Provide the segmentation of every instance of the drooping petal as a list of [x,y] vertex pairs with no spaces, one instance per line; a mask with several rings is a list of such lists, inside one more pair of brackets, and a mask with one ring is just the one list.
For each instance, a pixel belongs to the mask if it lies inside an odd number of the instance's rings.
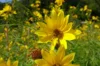
[[60,46],[57,52],[56,59],[56,60],[59,64],[64,57],[65,55],[65,48],[62,46]]
[[48,52],[44,50],[42,50],[41,53],[44,60],[48,62],[48,64],[53,65],[55,62],[55,56],[52,55]]
[[12,66],[18,66],[18,61],[15,61]]
[[9,60],[8,58],[7,65],[8,66],[12,65],[11,64],[10,58]]
[[43,59],[38,59],[34,61],[36,62],[35,63],[39,66],[51,66]]
[[67,44],[66,40],[62,39],[60,39],[60,43],[66,50],[67,48]]
[[72,53],[64,57],[62,61],[61,62],[62,65],[67,65],[74,59],[75,53]]
[[50,50],[54,50],[55,47],[58,41],[58,38],[54,38],[56,39],[53,39],[51,45]]
[[71,33],[65,33],[63,39],[68,40],[72,40],[76,39],[75,35]]

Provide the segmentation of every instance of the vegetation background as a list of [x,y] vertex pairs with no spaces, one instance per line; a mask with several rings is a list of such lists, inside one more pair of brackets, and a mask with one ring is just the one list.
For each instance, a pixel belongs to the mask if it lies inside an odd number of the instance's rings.
[[[0,57],[2,57],[6,60],[10,57],[12,61],[16,60],[20,61],[19,64],[19,66],[32,66],[34,63],[34,58],[33,53],[34,55],[34,49],[38,48],[37,47],[37,42],[38,38],[37,35],[34,34],[35,30],[36,30],[40,27],[36,26],[36,24],[37,21],[43,21],[44,14],[43,9],[48,9],[46,10],[50,11],[52,7],[55,4],[51,4],[55,2],[54,0],[40,0],[40,3],[36,4],[36,0],[12,0],[11,2],[7,2],[1,3],[0,1],[0,10],[2,10],[6,3],[10,4],[15,11],[16,9],[17,14],[14,14],[8,17],[7,20],[4,20],[3,17],[0,17]],[[73,28],[78,29],[80,29],[82,33],[79,37],[80,38],[72,41],[68,41],[68,47],[69,45],[67,52],[66,50],[66,54],[73,52],[75,52],[76,53],[75,58],[73,62],[74,63],[80,64],[80,66],[99,66],[100,64],[100,17],[100,1],[98,0],[65,0],[65,1],[61,7],[64,10],[65,14],[70,14],[70,21],[73,21],[74,23],[74,24]],[[80,10],[82,7],[83,9],[86,4],[89,7],[87,8],[92,10],[92,12],[81,12]],[[39,49],[43,48],[47,48],[49,47],[44,45],[46,44],[39,44],[38,47]],[[38,11],[42,16],[38,15],[33,13],[33,12],[37,13],[34,11]],[[33,4],[34,2],[37,7],[34,8],[31,4]],[[75,19],[73,16],[73,15],[77,15]],[[99,18],[92,18],[93,16],[97,17]],[[70,6],[74,6],[72,8],[72,10]],[[4,36],[4,34],[7,34],[7,36]],[[85,15],[87,13],[90,15]],[[74,11],[74,7],[76,8]],[[51,12],[47,13],[49,14]],[[9,49],[7,47],[8,45]],[[78,19],[77,17],[78,15]]]

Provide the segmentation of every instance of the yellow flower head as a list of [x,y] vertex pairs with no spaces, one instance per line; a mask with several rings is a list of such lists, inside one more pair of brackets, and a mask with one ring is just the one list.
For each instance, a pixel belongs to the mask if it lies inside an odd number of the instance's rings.
[[51,51],[52,52],[48,52],[44,50],[41,51],[42,57],[42,59],[39,59],[35,60],[35,62],[37,65],[38,66],[81,66],[77,64],[72,64],[71,62],[73,61],[75,54],[76,53],[72,53],[70,54],[65,56],[65,51],[64,47],[60,46],[60,47],[57,52]]
[[43,9],[43,12],[44,14],[48,14],[49,11],[47,9]]
[[98,20],[98,16],[92,16],[92,20]]
[[56,0],[55,3],[57,3],[58,6],[61,6],[64,1],[65,0]]
[[88,27],[87,25],[83,25],[81,28],[81,30],[85,31],[86,29],[87,31]]
[[42,18],[41,12],[40,14],[38,11],[34,11],[33,14],[39,18]]
[[86,4],[84,7],[84,11],[85,11],[89,8],[88,7]]
[[35,7],[35,5],[33,3],[29,6],[34,7]]
[[11,62],[9,58],[6,63],[4,60],[0,61],[0,66],[18,66],[18,61],[14,61],[11,65]]
[[16,11],[12,10],[12,7],[10,5],[6,4],[3,9],[4,10],[0,10],[0,16],[4,17],[5,21],[7,19],[9,15],[13,14],[17,14]]
[[80,35],[82,32],[78,29],[75,30],[75,35]]
[[9,5],[7,3],[3,9],[3,11],[8,11],[8,12],[12,10],[12,7]]
[[94,28],[99,28],[99,26],[100,25],[96,24],[95,23]]
[[46,16],[45,21],[45,23],[41,22],[36,23],[40,26],[40,30],[36,31],[35,33],[40,37],[40,41],[45,42],[51,42],[52,41],[51,47],[52,51],[58,42],[59,44],[64,46],[65,48],[66,49],[67,49],[67,45],[66,40],[74,40],[75,38],[75,34],[74,36],[71,32],[70,34],[70,31],[72,27],[72,23],[68,23],[69,16],[68,14],[65,18],[64,15],[64,14],[63,10],[60,9],[56,10],[58,9],[53,9],[51,12],[51,13],[50,17]]

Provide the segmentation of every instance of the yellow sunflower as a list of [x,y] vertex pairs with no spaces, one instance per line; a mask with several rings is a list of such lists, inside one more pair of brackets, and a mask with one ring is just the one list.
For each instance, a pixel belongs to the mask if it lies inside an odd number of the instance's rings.
[[75,54],[76,53],[72,53],[70,54],[65,56],[65,51],[64,47],[60,46],[57,52],[51,51],[52,52],[48,52],[44,50],[41,51],[42,57],[42,59],[39,59],[35,60],[35,62],[37,65],[38,66],[81,66],[78,64],[72,64],[71,62],[73,61]]
[[44,22],[40,22],[36,23],[40,26],[40,29],[34,33],[37,34],[39,37],[41,42],[52,42],[51,46],[51,50],[53,50],[55,48],[56,44],[63,45],[66,50],[67,48],[67,44],[66,40],[74,40],[76,38],[74,34],[72,34],[70,30],[72,29],[72,23],[68,23],[69,15],[68,15],[64,17],[64,13],[62,9],[54,9],[56,8],[52,9],[51,14],[48,18],[48,16],[45,17],[45,22],[43,23]]
[[6,63],[1,57],[2,60],[0,62],[0,66],[18,66],[18,61],[14,61],[12,64],[9,58]]

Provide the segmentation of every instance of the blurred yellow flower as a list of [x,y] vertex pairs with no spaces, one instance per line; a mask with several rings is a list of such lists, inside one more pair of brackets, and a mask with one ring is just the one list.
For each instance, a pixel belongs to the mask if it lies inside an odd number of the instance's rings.
[[98,16],[92,16],[92,20],[98,20]]
[[9,58],[6,63],[3,59],[0,61],[0,66],[18,66],[18,61],[14,61],[11,65],[11,62]]
[[1,58],[0,56],[0,62],[4,61],[3,60],[2,56]]
[[10,41],[10,43],[8,45],[8,50],[11,50],[12,44],[14,42]]
[[80,35],[82,32],[78,29],[75,30],[75,35]]
[[30,22],[29,21],[25,21],[25,24],[30,25]]
[[0,16],[4,17],[5,21],[8,17],[8,14],[6,13],[4,13]]
[[36,0],[36,2],[34,2],[40,4],[42,2],[40,0]]
[[32,7],[35,7],[35,5],[33,4],[29,5]]
[[49,11],[47,9],[43,9],[43,12],[44,14],[48,14]]
[[76,14],[72,16],[75,20],[76,19],[78,18],[78,15]]
[[64,47],[60,47],[57,52],[51,51],[50,52],[43,50],[41,51],[42,57],[42,59],[39,59],[35,60],[35,62],[37,65],[38,66],[81,66],[78,64],[72,64],[71,62],[73,61],[75,54],[76,53],[72,53],[70,54],[65,56],[65,51]]
[[64,46],[66,50],[67,48],[67,44],[66,40],[74,40],[76,38],[75,35],[70,32],[70,31],[72,28],[72,23],[68,23],[69,17],[69,16],[68,14],[65,18],[64,15],[64,13],[62,9],[59,9],[55,10],[57,9],[52,9],[50,17],[46,16],[45,19],[45,23],[41,22],[36,23],[40,26],[40,30],[36,31],[35,34],[36,34],[40,37],[40,41],[43,42],[52,42],[51,46],[51,50],[53,50],[58,42],[59,44]]
[[100,35],[98,35],[97,38],[100,42]]
[[17,12],[16,11],[12,11],[13,14],[17,14]]
[[4,17],[5,21],[7,19],[9,15],[13,14],[17,14],[16,11],[12,10],[12,7],[8,4],[6,4],[3,9],[4,10],[0,10],[0,16]]
[[36,2],[35,7],[39,7],[41,5],[37,3]]
[[21,47],[20,45],[20,50],[28,49],[28,46],[26,45],[22,45]]
[[83,8],[80,8],[80,11],[83,11]]
[[34,11],[33,14],[39,18],[42,18],[42,16],[38,11]]
[[94,28],[99,28],[99,26],[100,25],[96,24],[95,23]]
[[65,0],[56,0],[55,3],[57,3],[58,6],[61,6],[64,1]]
[[76,7],[74,6],[70,6],[70,9],[76,9]]
[[86,29],[87,31],[88,27],[87,25],[83,25],[81,28],[81,30],[85,31]]
[[89,6],[85,5],[83,10],[85,11],[89,8],[87,7]]
[[10,5],[6,4],[3,9],[4,12],[7,12],[5,11],[9,12],[13,9],[12,8]]
[[90,12],[93,10],[89,9],[87,10]]
[[82,32],[82,34],[78,36],[78,39],[82,39],[87,40],[87,38],[88,34],[86,32]]

